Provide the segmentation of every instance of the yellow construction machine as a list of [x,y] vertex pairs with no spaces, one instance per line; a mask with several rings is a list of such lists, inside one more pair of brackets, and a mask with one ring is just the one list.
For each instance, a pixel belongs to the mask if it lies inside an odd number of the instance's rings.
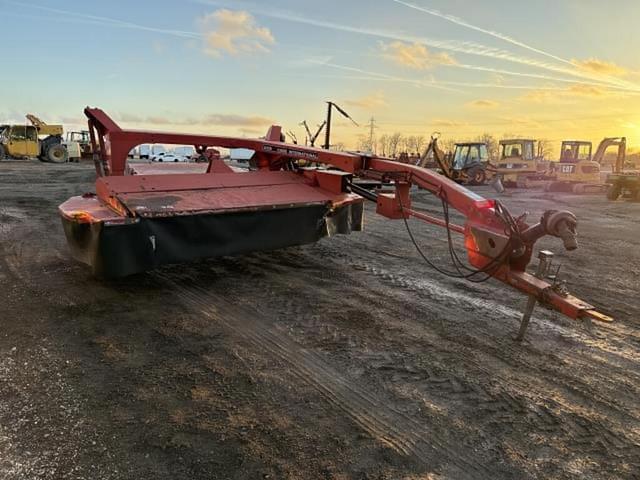
[[531,139],[505,139],[500,141],[500,159],[497,166],[497,173],[501,179],[504,186],[509,187],[529,188],[538,185],[546,179],[549,162],[544,159],[540,152],[536,152],[536,141]]
[[453,155],[445,155],[439,147],[437,143],[438,135],[433,135],[429,144],[425,152],[416,165],[426,168],[432,158],[435,162],[440,172],[448,178],[462,184],[471,185],[481,185],[485,184],[487,180],[492,180],[496,172],[495,166],[490,163],[487,146],[485,143],[479,142],[456,143]]
[[545,186],[545,191],[553,191],[577,193],[598,193],[607,192],[608,184],[604,182],[601,176],[601,167],[607,150],[611,147],[617,147],[617,156],[616,165],[622,165],[626,156],[626,137],[610,137],[602,140],[592,157],[592,143],[587,141],[563,141],[561,148],[561,157],[559,162],[552,162],[550,170],[551,179]]
[[28,114],[27,118],[32,125],[0,125],[0,161],[9,158],[29,158],[38,157],[41,161],[55,163],[63,163],[68,161],[68,151],[62,143],[63,125],[51,125],[47,124],[34,115]]

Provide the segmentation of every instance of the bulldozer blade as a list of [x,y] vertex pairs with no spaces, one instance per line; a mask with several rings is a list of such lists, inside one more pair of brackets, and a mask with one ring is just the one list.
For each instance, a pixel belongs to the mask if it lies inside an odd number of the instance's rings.
[[497,193],[501,194],[505,192],[505,189],[499,176],[497,174],[489,183],[489,184]]

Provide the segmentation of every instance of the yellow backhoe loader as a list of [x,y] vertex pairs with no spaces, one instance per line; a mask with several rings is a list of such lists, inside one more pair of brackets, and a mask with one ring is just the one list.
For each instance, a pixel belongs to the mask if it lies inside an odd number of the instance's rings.
[[487,145],[480,142],[456,143],[453,155],[448,157],[437,145],[438,135],[433,135],[425,152],[416,164],[419,166],[426,168],[432,158],[435,162],[440,172],[448,178],[462,184],[475,185],[482,185],[495,176],[496,170],[489,160]]
[[58,163],[68,162],[68,153],[62,142],[63,125],[49,125],[29,113],[26,118],[31,122],[31,125],[0,125],[0,161],[9,158],[31,158],[36,157],[45,162]]

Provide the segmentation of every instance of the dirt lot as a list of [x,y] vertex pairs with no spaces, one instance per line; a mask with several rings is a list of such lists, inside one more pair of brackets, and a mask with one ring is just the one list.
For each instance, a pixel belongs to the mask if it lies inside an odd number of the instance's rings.
[[[517,214],[528,208],[534,219],[547,208],[571,208],[580,218],[581,250],[566,255],[554,238],[543,243],[564,262],[563,273],[572,291],[617,318],[615,324],[587,326],[538,308],[524,344],[513,342],[525,298],[495,281],[472,285],[437,274],[419,261],[402,224],[367,214],[367,232],[324,240],[316,245],[174,267],[112,283],[99,282],[69,256],[55,207],[66,198],[90,190],[94,174],[88,165],[49,165],[36,162],[8,162],[0,164],[0,477],[4,479],[316,479],[639,479],[640,473],[640,203],[607,203],[604,197],[518,192],[503,200]],[[415,226],[419,241],[445,265],[446,239],[437,227]],[[419,205],[437,213],[439,204],[426,193],[418,193]]]

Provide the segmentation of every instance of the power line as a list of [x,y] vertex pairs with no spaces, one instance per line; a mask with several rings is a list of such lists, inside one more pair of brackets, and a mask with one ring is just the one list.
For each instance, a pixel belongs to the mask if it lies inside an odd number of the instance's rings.
[[374,149],[374,143],[375,129],[378,128],[375,123],[376,122],[374,117],[372,116],[370,119],[369,123],[367,125],[369,128],[369,139],[368,143],[370,151],[373,153]]

